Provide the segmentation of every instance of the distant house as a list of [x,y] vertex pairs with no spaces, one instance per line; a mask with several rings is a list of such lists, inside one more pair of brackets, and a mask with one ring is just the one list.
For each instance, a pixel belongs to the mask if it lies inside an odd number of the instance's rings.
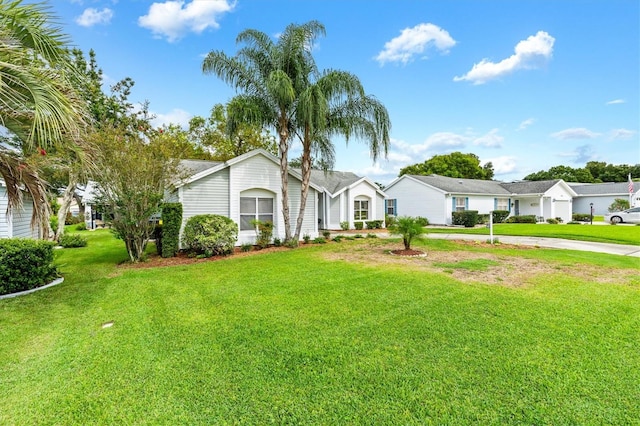
[[[627,181],[618,183],[599,183],[595,184],[575,183],[570,183],[571,188],[575,191],[577,195],[574,199],[573,208],[573,213],[580,213],[589,214],[592,202],[595,215],[602,215],[608,212],[609,206],[617,199],[629,200],[629,189]],[[640,206],[640,185],[636,184],[636,191],[632,193],[630,206]]]
[[431,224],[442,224],[451,225],[453,211],[476,210],[480,214],[487,214],[493,210],[507,210],[512,215],[535,215],[541,221],[551,218],[561,218],[565,223],[572,219],[572,199],[577,195],[563,180],[529,181],[507,183],[495,181],[453,178],[436,175],[423,176],[417,175],[403,175],[390,183],[385,189],[387,196],[387,213],[399,216],[417,216],[426,217]]
[[27,193],[23,193],[23,200],[21,208],[13,208],[10,213],[7,211],[8,201],[7,189],[3,181],[0,180],[0,238],[15,238],[19,237],[26,238],[38,238],[40,237],[38,228],[31,228],[31,222],[33,211],[33,204],[31,196]]
[[311,170],[311,181],[322,189],[318,193],[318,216],[320,229],[340,229],[341,222],[347,222],[350,228],[354,228],[354,223],[385,219],[385,193],[373,182],[366,177],[362,177],[350,172]]

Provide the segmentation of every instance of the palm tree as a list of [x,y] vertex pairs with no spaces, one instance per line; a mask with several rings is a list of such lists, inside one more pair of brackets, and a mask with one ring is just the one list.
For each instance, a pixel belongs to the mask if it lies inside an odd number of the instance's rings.
[[326,32],[324,26],[315,20],[301,25],[290,24],[274,43],[268,35],[260,31],[249,29],[242,32],[237,36],[236,42],[244,45],[233,58],[220,51],[211,51],[204,60],[202,67],[204,73],[216,75],[241,92],[233,101],[237,107],[229,114],[228,133],[233,134],[236,128],[243,123],[257,124],[275,129],[279,139],[278,150],[280,165],[282,197],[282,209],[285,226],[285,240],[291,240],[288,188],[288,150],[296,128],[295,114],[301,100],[300,95],[310,84],[310,78],[317,73],[317,67],[311,53],[311,49],[316,38]]
[[392,225],[387,228],[392,235],[398,235],[402,236],[405,250],[411,250],[411,244],[412,240],[419,239],[426,233],[418,218],[405,216],[397,217]]
[[322,158],[324,165],[331,167],[334,162],[334,147],[331,141],[333,136],[344,136],[347,142],[353,137],[368,141],[372,158],[374,162],[382,151],[387,155],[389,142],[389,133],[391,125],[388,113],[384,105],[372,96],[367,96],[361,83],[355,75],[341,71],[330,70],[324,72],[318,80],[312,83],[302,92],[296,113],[297,135],[303,146],[301,161],[302,182],[301,189],[301,201],[294,238],[298,240],[301,232],[308,191],[314,151]]
[[0,0],[0,89],[0,124],[16,137],[19,145],[13,149],[6,144],[0,144],[0,177],[5,183],[8,195],[9,210],[21,205],[23,188],[32,196],[34,204],[32,223],[44,226],[48,220],[49,210],[45,187],[35,168],[26,162],[23,153],[34,152],[46,153],[46,149],[65,140],[77,140],[83,116],[83,105],[75,93],[70,76],[69,53],[66,47],[68,39],[55,24],[54,18],[44,4],[22,4],[21,0],[12,1]]

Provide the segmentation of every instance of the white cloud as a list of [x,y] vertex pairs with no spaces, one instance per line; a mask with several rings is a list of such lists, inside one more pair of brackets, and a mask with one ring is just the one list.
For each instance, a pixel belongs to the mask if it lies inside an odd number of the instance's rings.
[[406,28],[401,31],[401,35],[385,43],[384,48],[375,58],[382,66],[387,62],[400,62],[404,64],[408,63],[417,55],[421,55],[428,48],[432,46],[445,54],[451,47],[455,46],[456,42],[447,31],[431,23],[424,23],[411,28]]
[[476,145],[493,148],[498,148],[502,147],[502,142],[504,141],[504,137],[498,134],[499,130],[500,129],[494,128],[486,134],[477,138],[472,142]]
[[94,8],[88,8],[78,17],[77,17],[75,22],[80,26],[89,27],[99,24],[109,24],[114,14],[112,10],[108,8],[104,8],[100,11]]
[[591,131],[585,128],[570,128],[551,134],[551,136],[557,139],[565,140],[574,139],[592,139],[598,137],[600,134]]
[[512,156],[501,156],[487,159],[481,162],[483,166],[490,161],[492,163],[495,175],[501,175],[510,173],[516,171],[516,158]]
[[539,31],[536,35],[531,36],[517,44],[513,55],[499,62],[495,63],[485,59],[474,65],[470,71],[464,75],[459,77],[454,77],[453,81],[461,81],[466,80],[478,85],[511,73],[517,70],[538,68],[552,56],[555,39],[545,31]]
[[613,100],[606,102],[606,105],[622,104],[626,102],[625,100],[621,99],[617,99]]
[[609,132],[609,139],[612,140],[627,140],[633,138],[636,134],[638,132],[630,130],[621,128],[622,129],[614,129]]
[[523,130],[527,128],[533,124],[536,120],[533,118],[529,118],[521,122],[517,130]]
[[558,154],[562,157],[572,158],[575,164],[584,164],[589,161],[593,161],[598,159],[594,152],[593,146],[589,145],[582,145],[575,148],[573,152]]
[[470,139],[469,137],[450,132],[440,132],[432,134],[428,137],[424,144],[428,149],[437,148],[459,148],[465,146]]
[[190,113],[181,109],[174,109],[169,112],[164,114],[160,113],[152,113],[156,116],[150,123],[155,127],[161,127],[164,125],[175,124],[187,129],[189,121],[192,117]]
[[188,32],[193,32],[199,34],[208,28],[219,28],[218,18],[225,13],[230,11],[235,7],[235,2],[230,4],[228,0],[216,0],[200,1],[194,0],[185,4],[185,1],[167,1],[163,3],[153,3],[150,7],[147,15],[139,17],[138,22],[140,26],[151,30],[156,37],[165,37],[169,42],[173,42],[181,38]]

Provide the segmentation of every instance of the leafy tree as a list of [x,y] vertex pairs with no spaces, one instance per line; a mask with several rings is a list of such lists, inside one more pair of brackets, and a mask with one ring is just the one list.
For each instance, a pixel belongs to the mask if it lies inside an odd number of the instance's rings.
[[460,152],[454,152],[450,154],[436,155],[424,162],[408,166],[400,170],[399,177],[405,174],[424,175],[429,175],[434,174],[456,178],[460,178],[490,180],[494,177],[493,165],[490,161],[481,167],[479,157],[472,153],[465,154]]
[[17,151],[0,144],[0,177],[4,181],[8,195],[9,209],[21,205],[23,188],[32,196],[34,204],[33,225],[38,224],[44,237],[48,237],[49,208],[44,184],[35,167],[28,162],[26,156],[36,151],[44,155],[51,147],[65,143],[77,145],[81,142],[78,136],[84,120],[84,104],[75,91],[73,83],[73,69],[67,47],[68,39],[55,24],[55,18],[43,3],[23,4],[21,0],[0,2],[0,121],[18,143]]
[[239,107],[236,103],[242,100],[234,99],[226,106],[219,104],[214,105],[208,118],[197,116],[192,118],[189,123],[189,139],[194,142],[197,147],[209,153],[212,159],[223,161],[233,158],[255,149],[262,148],[277,155],[277,145],[274,137],[267,132],[263,132],[261,126],[248,123],[240,123],[233,129],[233,134],[229,135],[227,112]]
[[583,168],[574,168],[561,165],[552,167],[547,171],[541,171],[525,176],[524,180],[535,181],[561,179],[567,182],[577,182],[590,183],[594,182],[594,178],[588,170]]
[[626,164],[616,165],[603,162],[591,161],[586,163],[585,168],[574,168],[562,165],[552,167],[547,170],[542,170],[528,175],[524,177],[525,180],[536,181],[545,180],[562,179],[568,182],[597,183],[606,182],[626,182],[630,173],[633,178],[640,178],[640,163],[632,166]]
[[394,235],[398,235],[402,236],[405,250],[411,250],[411,242],[415,239],[419,239],[425,234],[424,229],[418,218],[406,216],[399,216],[388,228],[389,232]]
[[309,84],[309,75],[316,70],[311,51],[316,38],[325,32],[324,28],[317,20],[300,25],[290,24],[274,43],[268,34],[248,28],[236,37],[237,43],[244,45],[233,58],[220,51],[211,51],[204,60],[202,67],[204,74],[214,74],[241,92],[232,100],[234,107],[228,118],[228,134],[232,135],[240,125],[248,123],[275,129],[278,140],[282,195],[282,212],[284,220],[286,241],[291,240],[288,186],[288,152],[292,137],[296,131],[295,113],[300,100],[300,95]]
[[608,207],[608,211],[611,212],[617,212],[625,210],[630,208],[630,205],[628,200],[624,199],[616,198],[612,204]]

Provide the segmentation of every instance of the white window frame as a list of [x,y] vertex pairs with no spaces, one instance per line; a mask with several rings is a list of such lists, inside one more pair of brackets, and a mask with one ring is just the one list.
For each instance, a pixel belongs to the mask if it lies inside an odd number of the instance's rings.
[[[257,230],[257,227],[253,225],[247,225],[243,219],[244,218],[249,219],[249,224],[251,220],[259,220],[265,222],[270,221],[268,222],[274,223],[275,211],[275,201],[273,197],[257,196],[240,196],[240,202],[239,211],[240,222],[239,226],[241,231],[253,231]],[[243,200],[248,201],[253,199],[254,205],[254,212],[242,212]],[[264,206],[261,207],[260,201],[265,201],[268,200],[271,202],[271,212],[260,210],[264,210]]]
[[[354,221],[365,221],[369,220],[370,203],[369,199],[362,198],[358,198],[354,200],[354,214],[353,212]],[[365,217],[362,217],[364,212]],[[364,209],[363,207],[364,204]]]
[[465,211],[466,209],[466,198],[464,197],[457,197],[456,200],[455,212]]
[[496,210],[508,211],[509,209],[509,198],[497,198],[496,203]]
[[396,216],[396,199],[387,199],[386,202],[386,214],[390,216]]

